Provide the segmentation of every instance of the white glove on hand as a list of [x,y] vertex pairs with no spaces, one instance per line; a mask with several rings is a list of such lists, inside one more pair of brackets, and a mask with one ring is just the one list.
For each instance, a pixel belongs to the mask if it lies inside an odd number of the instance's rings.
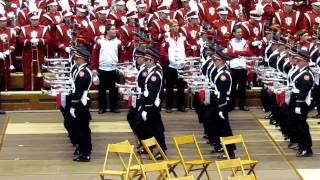
[[5,60],[6,56],[4,53],[0,52],[0,59]]
[[262,42],[260,41],[254,41],[250,44],[253,46],[261,46],[262,44]]
[[7,56],[10,55],[10,50],[6,50],[5,52],[4,50],[4,54]]
[[301,114],[301,108],[300,107],[296,107],[295,110],[296,115],[297,114]]
[[197,50],[197,46],[191,46],[192,51],[193,50]]
[[147,119],[147,113],[148,112],[144,111],[140,114],[142,115],[142,118],[145,122]]
[[222,111],[219,111],[219,117],[223,119],[225,119],[225,118]]
[[66,53],[70,53],[71,48],[70,47],[66,47],[65,50]]
[[34,45],[37,45],[39,41],[39,39],[37,38],[33,38],[29,41]]
[[70,113],[73,118],[76,118],[75,112],[75,108],[70,108]]

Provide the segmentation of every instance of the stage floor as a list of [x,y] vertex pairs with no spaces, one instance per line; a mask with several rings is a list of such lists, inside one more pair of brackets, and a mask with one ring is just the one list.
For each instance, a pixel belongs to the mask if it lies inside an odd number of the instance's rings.
[[[126,116],[127,112],[122,112],[118,114],[107,113],[99,116],[96,112],[92,112],[93,121],[91,123],[93,147],[92,157],[92,161],[88,163],[78,163],[72,161],[74,148],[70,144],[63,126],[62,117],[58,111],[36,112],[9,112],[5,115],[0,116],[0,141],[1,145],[0,154],[0,180],[11,180],[30,179],[35,180],[42,179],[49,180],[53,179],[66,180],[76,180],[99,179],[98,172],[101,171],[105,154],[105,149],[108,143],[114,143],[128,139],[134,144],[134,139],[131,131],[126,121]],[[268,120],[261,119],[266,115],[259,109],[253,109],[249,112],[239,111],[235,111],[230,114],[231,125],[234,133],[243,135],[252,159],[257,159],[259,163],[256,168],[257,177],[262,180],[294,180],[303,178],[307,180],[319,179],[320,175],[320,125],[317,124],[318,120],[312,119],[310,121],[312,131],[314,156],[309,158],[296,158],[293,150],[289,150],[280,133],[274,126],[269,125]],[[200,144],[201,149],[207,159],[215,161],[217,154],[211,154],[212,147],[206,144],[203,138],[203,129],[201,124],[199,124],[194,111],[190,111],[187,113],[176,112],[169,114],[162,112],[162,116],[166,129],[166,139],[168,147],[167,155],[172,159],[179,159],[171,137],[182,135],[195,134]],[[209,172],[213,179],[218,179],[214,162],[209,168]],[[183,175],[182,167],[178,166],[178,174]],[[242,154],[242,152],[236,152],[236,154]],[[188,156],[193,156],[192,152]]]

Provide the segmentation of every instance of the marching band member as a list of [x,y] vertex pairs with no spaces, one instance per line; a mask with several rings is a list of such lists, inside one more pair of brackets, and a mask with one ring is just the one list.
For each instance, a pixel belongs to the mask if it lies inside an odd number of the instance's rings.
[[294,36],[299,29],[300,29],[299,25],[301,25],[301,20],[302,20],[300,12],[293,9],[294,3],[294,1],[292,0],[286,0],[281,3],[284,5],[283,11],[279,11],[275,13],[275,17],[273,20],[273,24],[276,24],[282,27],[283,30],[293,36]]
[[[159,6],[157,11],[159,15],[159,19],[154,20],[151,25],[151,39],[153,42],[153,46],[158,50],[160,50],[161,43],[163,40],[165,32],[166,33],[170,31],[170,25],[169,27],[170,21],[168,18],[168,16],[170,12],[167,6]],[[162,66],[164,65],[162,64],[161,64]]]
[[293,78],[293,85],[292,94],[290,98],[290,103],[291,111],[293,115],[293,119],[294,127],[296,131],[297,140],[298,144],[298,151],[296,155],[298,157],[305,157],[312,156],[313,153],[311,148],[312,144],[312,141],[309,128],[307,121],[307,116],[309,111],[309,107],[311,102],[311,90],[314,84],[314,77],[311,71],[308,66],[310,57],[307,52],[302,50],[297,54],[299,55],[294,57],[297,58],[297,66],[299,67],[299,71],[297,75]]
[[214,20],[211,24],[215,32],[217,37],[219,37],[218,41],[217,43],[223,47],[227,49],[228,43],[230,41],[232,32],[234,27],[236,23],[234,20],[231,20],[227,19],[229,11],[228,10],[226,7],[220,7],[218,8],[217,9],[217,13],[219,17],[219,19]]
[[22,57],[23,61],[24,83],[24,90],[39,90],[42,86],[42,76],[41,67],[44,62],[44,58],[46,53],[46,45],[49,39],[49,36],[47,32],[47,27],[40,25],[39,24],[40,15],[38,11],[38,13],[30,13],[28,16],[30,20],[30,25],[28,25],[21,27],[21,32],[19,37],[19,41],[23,46],[23,55]]
[[74,23],[73,25],[72,18],[71,20],[73,14],[69,11],[64,11],[62,12],[63,16],[63,23],[58,24],[56,27],[57,29],[55,37],[56,37],[56,42],[57,46],[59,49],[59,56],[65,58],[66,58],[70,57],[70,53],[74,34],[72,34]]
[[73,161],[82,162],[89,162],[91,159],[90,155],[91,155],[92,146],[91,141],[91,130],[89,124],[91,117],[89,110],[91,104],[89,90],[91,86],[92,82],[92,78],[93,76],[91,71],[88,66],[87,62],[88,62],[91,55],[90,51],[83,45],[78,45],[74,60],[77,67],[75,72],[73,81],[74,87],[71,97],[71,103],[70,114],[74,119],[74,124],[72,128],[74,131],[75,138],[78,145],[77,149],[79,153],[77,157],[73,159]]
[[119,56],[121,49],[121,41],[117,37],[117,31],[115,25],[106,25],[106,34],[104,38],[98,39],[96,43],[93,48],[92,59],[92,65],[93,73],[99,76],[100,83],[99,88],[99,95],[98,99],[99,105],[99,114],[105,113],[107,104],[106,103],[106,89],[110,90],[109,91],[110,103],[110,111],[116,113],[121,113],[118,109],[118,90],[115,85],[115,84],[118,79],[117,65],[119,60]]
[[202,27],[198,24],[199,22],[199,17],[196,11],[191,11],[186,14],[186,19],[188,20],[188,24],[185,25],[181,27],[181,30],[184,35],[186,38],[188,46],[187,47],[186,52],[186,56],[189,57],[200,57],[200,47],[201,49],[200,42],[200,34],[202,31]]
[[311,2],[312,7],[312,11],[308,11],[304,13],[304,16],[302,20],[302,26],[303,30],[307,30],[310,36],[313,36],[317,30],[316,28],[319,27],[320,21],[320,17],[319,19],[320,13],[320,0],[315,0]]
[[[166,85],[166,112],[171,113],[172,111],[173,100],[174,94],[173,90],[175,84],[177,88],[176,101],[178,111],[186,112],[185,105],[185,97],[184,90],[186,86],[186,82],[181,78],[178,77],[178,70],[183,69],[185,64],[186,58],[185,50],[187,45],[186,38],[182,33],[179,33],[179,23],[175,20],[170,21],[170,31],[165,34],[164,40],[161,46],[161,53],[164,57],[164,61],[168,61],[168,63],[168,65],[163,67],[164,69],[164,73]],[[160,64],[167,64],[167,63],[163,62]]]
[[[162,84],[163,80],[162,74],[159,68],[156,64],[160,57],[152,49],[148,49],[145,56],[145,62],[148,73],[147,77],[145,79],[145,87],[143,93],[143,99],[140,106],[138,115],[145,121],[146,127],[145,131],[149,133],[150,137],[154,136],[163,150],[166,151],[167,149],[164,132],[165,130],[161,117],[160,111],[161,109],[161,97],[163,92],[163,88]],[[157,159],[163,159],[159,153],[154,157]]]
[[12,28],[7,27],[7,20],[8,20],[5,14],[0,14],[0,80],[1,84],[0,85],[0,90],[2,91],[6,90],[4,91],[10,90],[10,71],[14,69],[13,63],[15,62],[12,62],[16,45],[16,38],[14,29]]
[[58,51],[56,44],[54,40],[56,39],[56,25],[62,23],[63,19],[62,15],[61,14],[58,10],[58,2],[55,0],[49,0],[47,3],[48,11],[49,12],[47,12],[41,16],[40,21],[40,25],[47,26],[48,28],[48,33],[50,37],[51,40],[48,43],[46,56],[49,58],[53,58]]
[[129,11],[126,15],[127,20],[127,24],[121,26],[119,30],[120,38],[123,43],[124,48],[123,52],[120,57],[120,62],[127,62],[132,61],[132,57],[133,51],[135,47],[135,42],[136,38],[135,37],[135,33],[137,25],[137,16],[136,11]]

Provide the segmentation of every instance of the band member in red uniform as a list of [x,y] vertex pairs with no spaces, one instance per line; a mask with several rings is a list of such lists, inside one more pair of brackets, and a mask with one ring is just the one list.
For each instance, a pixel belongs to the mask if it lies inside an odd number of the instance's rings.
[[56,44],[59,49],[59,56],[65,58],[69,58],[70,56],[71,44],[73,39],[72,38],[72,23],[71,16],[73,15],[72,12],[68,11],[64,11],[63,14],[64,23],[62,23],[56,26],[57,29],[55,37],[56,37],[56,41],[55,39]]
[[43,15],[40,19],[40,24],[48,27],[48,32],[51,40],[48,43],[47,48],[47,52],[46,56],[50,58],[53,58],[58,51],[58,49],[55,42],[53,41],[57,38],[55,37],[56,33],[56,25],[60,24],[62,22],[63,18],[60,12],[58,12],[58,2],[54,0],[50,0],[47,2],[48,12]]
[[200,47],[201,49],[200,42],[200,32],[202,32],[202,27],[198,24],[199,20],[199,17],[195,11],[191,11],[187,13],[186,18],[188,20],[188,24],[187,24],[180,28],[182,32],[186,38],[188,43],[188,46],[186,50],[186,55],[187,57],[191,56],[196,57],[200,57]]
[[170,12],[169,8],[165,6],[159,6],[158,9],[159,19],[153,21],[151,25],[151,40],[152,40],[154,44],[152,45],[158,50],[160,50],[160,43],[163,41],[164,35],[167,31],[168,33],[170,29],[169,23],[170,25],[170,19],[169,21],[168,16]]
[[217,1],[219,0],[207,0],[200,3],[199,4],[199,14],[201,22],[205,29],[207,29],[211,22],[218,19],[217,10],[217,9],[220,5],[221,4]]
[[217,10],[218,16],[219,14],[219,19],[212,22],[212,25],[216,33],[217,37],[219,37],[218,42],[216,42],[222,46],[222,47],[226,48],[231,37],[232,31],[235,24],[235,21],[227,19],[229,11],[228,10],[226,7],[219,7]]
[[46,45],[48,41],[49,37],[47,31],[47,27],[39,25],[40,14],[36,13],[30,13],[29,16],[30,21],[30,25],[28,25],[21,27],[21,32],[19,37],[19,41],[23,46],[23,54],[22,58],[23,60],[24,82],[24,90],[40,90],[43,84],[42,81],[42,76],[41,67],[44,62],[44,57],[46,53]]
[[118,0],[115,2],[116,6],[116,11],[114,13],[110,13],[108,17],[108,19],[111,19],[115,21],[115,24],[117,28],[120,28],[121,26],[126,24],[127,22],[126,14],[127,12],[125,8],[125,6],[126,2],[123,0]]
[[94,38],[95,42],[99,37],[103,37],[105,34],[105,27],[108,25],[116,23],[114,21],[114,20],[107,19],[107,15],[109,12],[109,11],[106,6],[99,6],[96,10],[97,15],[98,13],[98,18],[89,22],[89,32],[90,30],[92,35],[93,33],[95,37]]
[[294,1],[292,0],[285,0],[282,2],[284,6],[283,11],[279,11],[275,13],[275,17],[273,20],[273,24],[280,25],[283,30],[289,33],[290,33],[290,35],[294,36],[299,29],[302,29],[298,26],[302,23],[300,22],[301,18],[301,14],[300,12],[293,9]]
[[135,43],[135,36],[134,31],[136,30],[137,20],[137,15],[135,11],[130,11],[132,12],[128,12],[126,16],[127,16],[127,24],[122,26],[121,27],[119,30],[120,38],[123,44],[122,45],[124,46],[124,50],[121,56],[120,57],[120,62],[127,62],[132,61],[133,49],[134,51]]
[[16,38],[14,29],[12,28],[7,27],[7,22],[8,18],[4,14],[0,14],[0,80],[1,84],[0,85],[0,89],[1,91],[6,90],[4,91],[10,90],[10,71],[14,69],[13,63],[12,60],[13,53],[15,50],[16,42]]
[[318,26],[319,28],[320,20],[320,0],[316,0],[311,4],[312,6],[312,11],[311,11],[304,13],[304,17],[302,23],[303,30],[307,30],[308,31],[310,36],[312,36],[316,30],[315,30]]

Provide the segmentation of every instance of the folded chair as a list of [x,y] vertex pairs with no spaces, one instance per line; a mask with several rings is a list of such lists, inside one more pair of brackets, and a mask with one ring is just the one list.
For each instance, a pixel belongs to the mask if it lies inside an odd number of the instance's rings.
[[[174,142],[181,160],[186,175],[190,175],[188,174],[192,171],[201,170],[201,171],[197,179],[200,179],[203,174],[205,173],[208,179],[211,179],[207,171],[208,166],[212,163],[211,161],[204,159],[204,158],[198,144],[194,135],[190,135],[186,136],[174,137]],[[199,159],[189,160],[185,160],[185,158],[181,150],[182,147],[183,149],[183,145],[188,145],[186,144],[194,145],[195,148],[199,157]]]
[[[135,154],[134,150],[133,152],[132,161],[129,169],[130,173],[133,173],[132,175],[130,174],[130,179],[132,179],[136,177],[139,177],[139,179],[142,179],[143,176],[141,171],[141,167],[140,165],[142,164],[142,160],[138,158],[139,157]],[[126,140],[121,142],[117,143],[119,144],[122,144],[131,145],[129,141],[130,140]]]
[[[133,153],[134,146],[126,144],[109,144],[106,151],[105,161],[104,162],[103,169],[100,173],[100,176],[101,180],[105,180],[103,179],[107,176],[118,176],[125,180],[126,180],[130,179],[129,174],[129,172],[131,164]],[[122,168],[118,170],[114,170],[109,167],[110,166],[110,155],[113,154],[117,155],[119,163],[120,164]],[[128,156],[129,156],[127,161],[125,158],[123,158],[125,155]],[[116,164],[112,164],[113,166]]]
[[217,170],[220,180],[222,180],[224,179],[222,175],[222,170],[226,169],[230,169],[232,173],[232,176],[235,176],[237,171],[240,170],[242,174],[241,174],[242,176],[246,174],[245,173],[240,159],[229,159],[231,160],[227,160],[217,161],[216,162],[215,161]]
[[151,179],[155,179],[153,178],[148,178],[147,173],[156,172],[160,172],[160,178],[161,180],[165,180],[170,179],[170,177],[166,162],[164,161],[162,162],[157,163],[143,164],[141,165],[142,173],[145,180]]
[[255,176],[252,174],[248,175],[242,176],[228,177],[228,180],[256,180]]
[[157,140],[153,137],[150,138],[145,140],[142,140],[142,143],[144,147],[148,153],[149,157],[155,162],[159,162],[155,157],[152,151],[152,147],[154,151],[159,152],[163,159],[166,163],[168,167],[169,173],[174,173],[172,174],[176,177],[178,177],[176,171],[175,173],[175,168],[182,162],[179,160],[170,160],[166,155],[159,144],[158,144]]
[[248,170],[247,175],[248,173],[248,175],[252,173],[256,178],[256,175],[254,169],[256,166],[258,162],[257,160],[252,160],[245,144],[243,139],[242,135],[233,135],[235,136],[221,137],[220,138],[221,142],[224,150],[224,152],[227,157],[227,159],[230,159],[226,146],[232,144],[240,144],[245,154],[245,158],[241,158],[241,164],[244,166],[245,170]]

